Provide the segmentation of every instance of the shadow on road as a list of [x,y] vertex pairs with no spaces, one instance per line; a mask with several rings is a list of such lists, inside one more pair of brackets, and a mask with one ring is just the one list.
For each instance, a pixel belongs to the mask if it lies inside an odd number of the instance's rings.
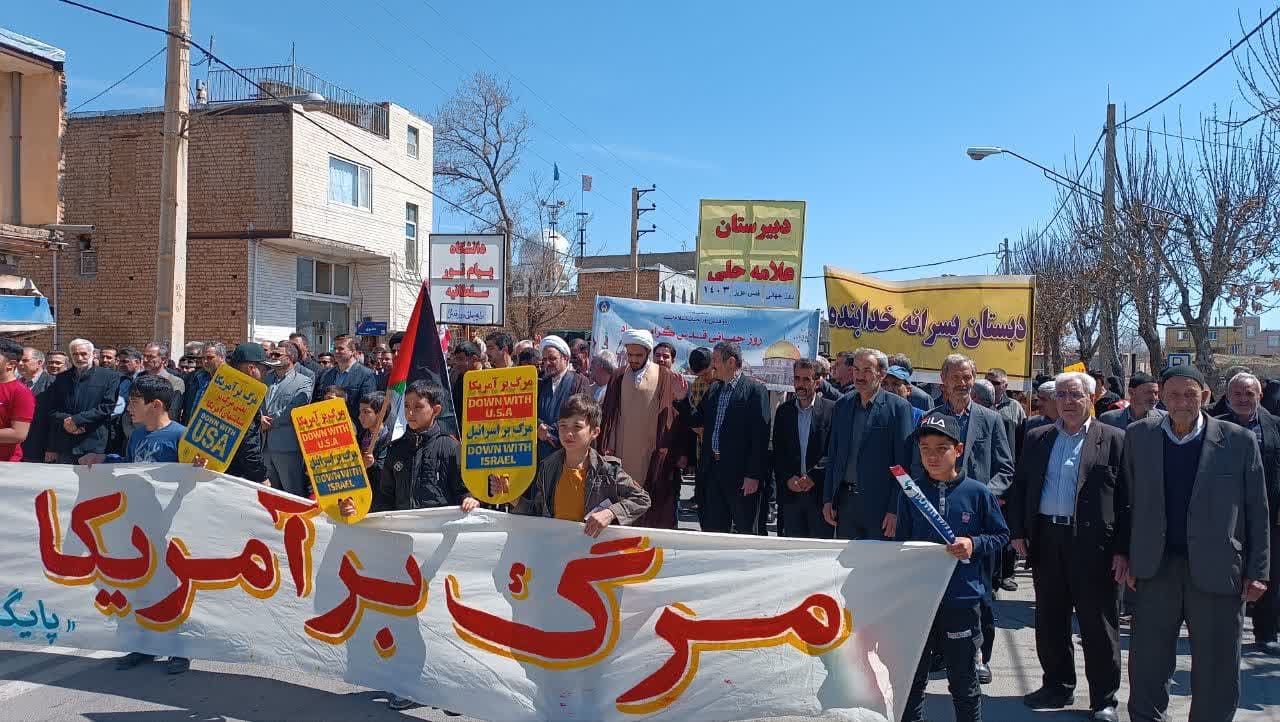
[[[162,720],[276,720],[286,717],[295,719],[404,720],[414,718],[389,709],[378,700],[385,700],[385,693],[370,691],[336,693],[279,680],[218,671],[191,670],[181,675],[168,675],[162,662],[147,664],[126,672],[114,670],[115,659],[103,659],[78,673],[50,683],[50,686],[177,708],[167,710],[100,711],[76,708],[75,715],[97,722],[158,722]],[[67,660],[65,655],[33,651],[5,653],[5,658],[28,657],[19,674],[0,675],[4,679],[20,679]],[[289,700],[290,709],[281,709],[281,700]]]

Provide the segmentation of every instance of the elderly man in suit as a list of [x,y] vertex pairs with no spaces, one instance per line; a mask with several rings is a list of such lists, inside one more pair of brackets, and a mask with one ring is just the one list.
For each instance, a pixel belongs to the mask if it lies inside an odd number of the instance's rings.
[[828,467],[823,492],[823,515],[829,524],[836,527],[836,537],[843,539],[893,539],[896,527],[897,500],[900,489],[889,468],[907,463],[907,441],[913,431],[911,405],[900,396],[884,390],[881,383],[889,368],[888,356],[878,349],[860,348],[848,356],[853,390],[838,401],[832,413],[832,427],[828,445]]
[[1139,591],[1130,645],[1129,666],[1130,695],[1128,709],[1132,721],[1165,720],[1181,627],[1186,622],[1191,640],[1192,666],[1190,719],[1198,721],[1232,720],[1238,703],[1244,602],[1255,602],[1266,591],[1269,574],[1269,535],[1271,526],[1261,457],[1256,434],[1237,425],[1209,417],[1201,408],[1211,392],[1200,372],[1193,366],[1174,366],[1162,372],[1161,397],[1169,413],[1161,419],[1144,419],[1131,424],[1126,432],[1124,458],[1129,483],[1132,525],[1128,550],[1128,586]]
[[[1012,481],[1014,473],[1012,442],[1007,436],[1003,419],[999,413],[972,402],[972,394],[977,378],[976,366],[971,358],[959,353],[949,355],[944,359],[941,372],[942,402],[928,413],[946,414],[955,417],[966,440],[963,455],[958,464],[968,477],[986,484],[1001,506],[1005,504],[1004,496]],[[984,599],[981,606],[983,632],[982,663],[978,665],[979,680],[985,684],[991,681],[991,673],[988,666],[994,643],[995,618],[990,599]],[[917,448],[912,450],[912,476],[918,478],[925,473]],[[993,577],[995,566],[999,561],[999,556],[979,560]]]
[[712,350],[711,360],[714,377],[719,383],[712,385],[695,408],[688,400],[689,389],[676,388],[677,407],[686,418],[690,427],[703,429],[697,473],[704,486],[703,497],[700,503],[701,528],[705,531],[756,534],[761,485],[769,479],[769,396],[764,385],[743,373],[741,349],[733,342],[718,342]]
[[1253,633],[1258,650],[1273,656],[1280,656],[1280,643],[1276,642],[1280,626],[1280,553],[1277,548],[1280,543],[1280,490],[1280,419],[1266,411],[1261,405],[1262,385],[1259,379],[1251,373],[1241,371],[1228,382],[1227,396],[1230,412],[1216,418],[1235,423],[1253,432],[1259,443],[1262,459],[1269,507],[1271,511],[1270,540],[1270,582],[1267,590],[1252,607]]
[[1155,407],[1159,399],[1159,386],[1155,378],[1145,372],[1136,372],[1128,381],[1128,407],[1109,410],[1097,417],[1100,422],[1125,431],[1131,423],[1144,418],[1159,418],[1165,413]]
[[291,417],[292,410],[309,403],[313,392],[313,379],[303,372],[304,367],[300,365],[300,351],[294,343],[283,343],[269,352],[267,365],[274,367],[267,380],[269,387],[263,404],[260,427],[264,435],[264,460],[272,486],[298,496],[309,496],[305,465]]
[[1129,512],[1123,462],[1124,432],[1089,417],[1089,402],[1094,390],[1094,378],[1082,373],[1063,373],[1054,380],[1059,418],[1055,424],[1038,427],[1027,434],[1008,498],[1008,517],[1014,549],[1027,558],[1034,572],[1036,649],[1044,673],[1042,687],[1023,699],[1032,708],[1061,708],[1071,704],[1076,683],[1071,614],[1078,618],[1094,721],[1113,722],[1118,719],[1116,694],[1122,678],[1118,627],[1118,569],[1123,567],[1123,545],[1127,543]]
[[568,343],[557,335],[548,335],[541,341],[541,362],[542,374],[538,383],[537,411],[538,427],[537,459],[545,459],[560,448],[558,423],[561,405],[571,396],[588,391],[589,378],[570,369],[570,351]]
[[787,536],[814,538],[832,538],[835,529],[822,518],[822,499],[831,416],[835,403],[817,394],[817,364],[814,360],[800,359],[793,364],[794,397],[780,405],[775,413],[773,428],[772,467],[782,525]]
[[113,370],[93,365],[94,344],[85,339],[78,338],[70,341],[69,348],[72,368],[58,375],[49,389],[49,432],[44,459],[46,463],[75,464],[81,456],[91,453],[105,453],[109,438],[109,423],[117,403],[117,393],[122,375]]

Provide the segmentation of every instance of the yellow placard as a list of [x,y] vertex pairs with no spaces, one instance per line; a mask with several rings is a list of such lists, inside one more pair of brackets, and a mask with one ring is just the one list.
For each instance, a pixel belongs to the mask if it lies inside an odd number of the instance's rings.
[[1035,285],[1033,276],[990,276],[944,277],[896,282],[827,267],[825,271],[831,354],[870,346],[888,354],[905,353],[912,360],[915,381],[938,382],[943,361],[949,354],[962,353],[974,359],[979,374],[991,368],[1004,368],[1011,382],[1024,384],[1032,379],[1032,319]]
[[1087,373],[1087,369],[1086,365],[1082,362],[1076,362],[1076,363],[1069,365],[1064,368],[1064,372],[1074,372]]
[[[295,408],[291,412],[294,430],[298,438],[306,467],[316,493],[317,502],[321,509],[333,519],[354,524],[364,518],[370,508],[373,496],[361,450],[356,441],[355,428],[344,399],[331,399]],[[339,509],[339,500],[349,498],[354,502],[355,516],[343,517]]]
[[[460,412],[462,444],[462,475],[465,486],[478,499],[495,505],[515,500],[527,490],[533,480],[536,469],[535,453],[537,422],[537,372],[532,365],[467,372],[464,378],[463,408]],[[491,474],[509,477],[508,493],[498,496],[490,496],[488,479]]]
[[225,472],[264,399],[267,391],[267,386],[224,363],[218,367],[186,427],[185,432],[179,444],[178,454],[180,462],[189,463],[199,454],[208,460],[206,468],[219,472]]
[[743,306],[761,308],[799,308],[806,203],[801,201],[715,200],[703,199],[700,204],[697,250],[697,303],[707,305]]

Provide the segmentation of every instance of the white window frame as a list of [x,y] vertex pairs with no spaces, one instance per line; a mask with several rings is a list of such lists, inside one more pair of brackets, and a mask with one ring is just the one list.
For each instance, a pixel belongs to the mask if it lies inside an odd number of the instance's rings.
[[[297,297],[334,302],[351,303],[351,290],[354,283],[353,265],[349,263],[337,262],[322,258],[298,256],[297,262],[310,262],[312,269],[312,290],[306,290],[296,287],[296,266],[295,270],[295,290]],[[347,278],[348,292],[346,296],[334,293],[328,293],[316,292],[316,261],[330,265],[330,289],[334,288],[335,271],[336,267],[346,267],[348,279]]]
[[418,159],[420,156],[420,144],[421,136],[420,129],[414,126],[408,124],[406,134],[406,152],[409,158]]
[[[327,197],[329,204],[343,207],[372,212],[372,168],[336,155],[330,154],[328,167],[329,179]],[[355,183],[356,203],[352,204],[344,200],[334,199],[332,177],[333,167],[335,163],[347,165],[355,169]]]
[[1268,337],[1268,348],[1280,348],[1280,335],[1273,335]]
[[[420,246],[419,241],[420,207],[413,203],[405,203],[405,257],[406,267],[414,273],[420,273]],[[410,211],[412,211],[412,220],[410,220]]]
[[1240,344],[1231,344],[1229,352],[1232,355],[1240,355]]
[[1246,338],[1255,338],[1258,330],[1255,326],[1250,325],[1246,327]]
[[1187,340],[1187,330],[1176,330],[1177,341],[1183,341]]
[[1207,332],[1207,340],[1212,341],[1218,341],[1219,337],[1218,331],[1214,329],[1209,329]]

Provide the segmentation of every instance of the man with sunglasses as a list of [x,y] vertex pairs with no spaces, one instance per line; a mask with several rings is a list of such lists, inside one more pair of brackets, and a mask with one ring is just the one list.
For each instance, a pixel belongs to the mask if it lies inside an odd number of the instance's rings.
[[298,496],[308,496],[308,491],[305,466],[295,431],[292,427],[291,411],[295,408],[310,403],[314,380],[299,369],[300,350],[294,343],[288,342],[274,348],[266,354],[272,371],[266,380],[269,386],[263,405],[260,425],[264,435],[264,460],[272,486]]

